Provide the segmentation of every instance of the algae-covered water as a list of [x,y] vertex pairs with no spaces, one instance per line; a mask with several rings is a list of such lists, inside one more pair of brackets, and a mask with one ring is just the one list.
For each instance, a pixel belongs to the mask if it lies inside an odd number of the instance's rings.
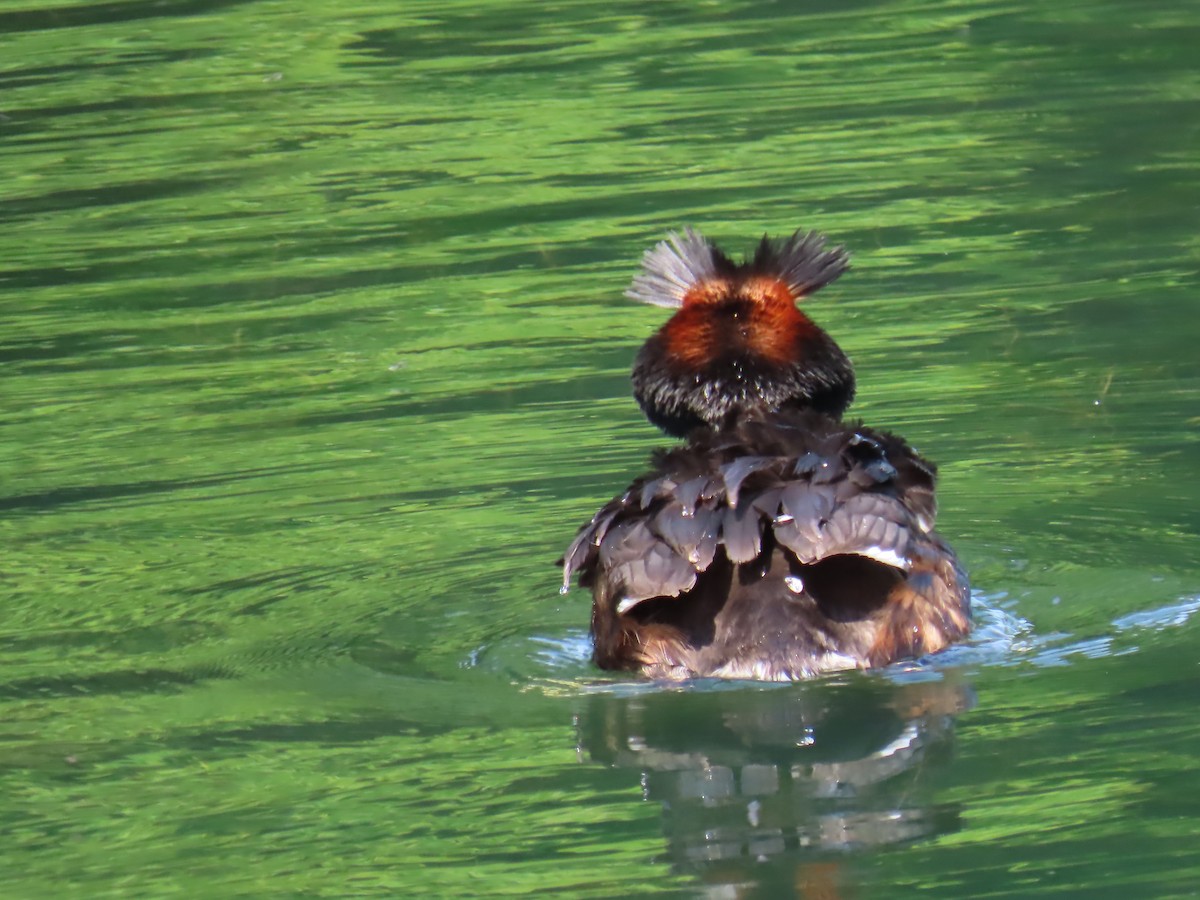
[[[1200,680],[1200,304],[1200,11],[1156,0],[800,2],[315,3],[127,0],[0,4],[0,893],[7,897],[457,896],[1178,897],[1200,893],[1200,729],[1195,712]],[[971,570],[979,619],[975,640],[929,663],[790,686],[699,684],[677,691],[605,677],[588,665],[586,591],[558,595],[555,559],[590,512],[639,473],[659,437],[628,397],[628,363],[664,313],[621,297],[644,248],[685,223],[740,251],[763,234],[818,227],[852,251],[855,270],[813,300],[811,311],[858,365],[857,416],[903,435],[941,466],[941,527]]]

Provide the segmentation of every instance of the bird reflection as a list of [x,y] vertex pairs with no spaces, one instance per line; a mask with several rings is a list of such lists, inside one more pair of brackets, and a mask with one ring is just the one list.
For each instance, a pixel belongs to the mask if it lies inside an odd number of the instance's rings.
[[784,687],[749,685],[715,687],[711,690],[644,692],[590,696],[578,718],[579,750],[594,761],[639,772],[644,798],[661,803],[669,855],[676,869],[698,875],[710,897],[800,897],[821,900],[852,896],[842,864],[857,849],[902,844],[959,829],[958,806],[931,802],[931,780],[949,762],[955,717],[975,703],[971,687],[952,679],[904,683],[856,677],[837,683],[807,683]]

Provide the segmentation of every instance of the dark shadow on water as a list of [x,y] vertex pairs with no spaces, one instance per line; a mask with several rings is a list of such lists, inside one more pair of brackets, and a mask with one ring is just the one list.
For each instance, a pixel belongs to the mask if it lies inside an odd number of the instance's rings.
[[660,804],[669,860],[676,870],[697,877],[711,896],[831,898],[854,895],[848,859],[857,851],[906,844],[960,829],[958,805],[934,802],[934,785],[952,760],[955,717],[974,705],[974,691],[951,671],[929,680],[902,682],[872,676],[785,686],[719,685],[703,690],[591,694],[577,716],[580,757],[629,771],[629,778],[641,781],[644,799]]
[[80,504],[94,504],[99,509],[117,502],[148,495],[166,494],[178,491],[216,487],[248,481],[270,475],[294,474],[317,469],[316,464],[265,467],[220,475],[204,476],[182,479],[149,479],[138,482],[66,486],[22,494],[0,496],[0,513],[19,512],[45,513]]
[[128,1],[39,7],[34,6],[0,14],[0,33],[9,34],[19,32],[82,27],[104,24],[143,21],[149,19],[172,19],[209,13],[246,4],[246,0],[187,0],[169,3]]

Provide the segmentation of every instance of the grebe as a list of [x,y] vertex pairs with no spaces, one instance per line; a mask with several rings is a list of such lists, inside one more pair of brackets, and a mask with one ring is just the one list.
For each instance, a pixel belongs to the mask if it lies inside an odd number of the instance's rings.
[[786,681],[841,669],[879,666],[932,653],[965,636],[970,628],[969,583],[952,550],[934,531],[936,468],[895,435],[841,420],[855,393],[854,369],[840,347],[796,305],[849,269],[848,254],[813,231],[774,241],[765,236],[752,256],[737,264],[696,231],[687,228],[647,252],[627,297],[678,310],[638,353],[632,372],[633,393],[650,421],[685,444],[654,453],[651,471],[601,508],[579,532],[562,559],[565,592],[576,573],[593,594],[591,629],[597,666],[632,671],[657,679],[712,677]]

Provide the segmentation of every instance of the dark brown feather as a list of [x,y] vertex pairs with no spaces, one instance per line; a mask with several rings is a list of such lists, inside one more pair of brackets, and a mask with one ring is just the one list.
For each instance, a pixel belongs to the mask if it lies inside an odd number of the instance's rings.
[[935,469],[898,437],[810,412],[747,417],[724,430],[700,432],[685,446],[656,454],[654,470],[604,507],[583,528],[564,556],[564,586],[578,573],[582,583],[593,585],[595,658],[602,667],[635,669],[654,677],[730,676],[778,680],[803,677],[837,668],[880,665],[933,652],[962,637],[970,627],[968,584],[950,548],[933,532]]

